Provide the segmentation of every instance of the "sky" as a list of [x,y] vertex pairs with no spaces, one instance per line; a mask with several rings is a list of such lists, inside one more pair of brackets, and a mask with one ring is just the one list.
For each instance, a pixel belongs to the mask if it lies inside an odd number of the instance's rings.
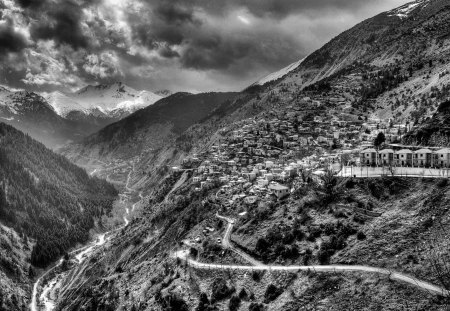
[[372,16],[405,4],[409,0],[0,0],[0,85],[36,91],[73,91],[89,84],[103,84],[121,81],[135,89],[202,92],[241,90],[270,73],[286,66],[306,56],[343,31]]

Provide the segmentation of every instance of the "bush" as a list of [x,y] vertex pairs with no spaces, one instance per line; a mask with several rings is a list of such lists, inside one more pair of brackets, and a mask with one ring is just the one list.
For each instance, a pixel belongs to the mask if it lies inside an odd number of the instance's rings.
[[166,296],[162,302],[163,310],[172,310],[183,311],[187,311],[189,310],[188,306],[184,300],[174,294],[170,294]]
[[196,311],[207,311],[209,308],[210,303],[206,293],[201,292],[199,299],[199,303],[196,309]]
[[365,236],[364,232],[360,231],[358,231],[357,235],[357,239],[360,240],[365,240],[366,238],[366,234]]
[[249,309],[247,310],[252,311],[263,311],[264,309],[264,305],[263,305],[259,303],[254,303],[254,302],[249,305]]
[[226,281],[222,278],[217,278],[213,281],[212,286],[211,301],[213,302],[221,300],[226,298],[232,294],[233,290],[228,287]]
[[262,274],[261,272],[257,271],[253,271],[252,274],[252,278],[255,282],[259,282],[261,280]]
[[240,305],[241,301],[239,297],[235,295],[233,295],[230,300],[229,303],[229,309],[230,311],[234,311],[238,310]]
[[444,178],[442,179],[441,179],[437,182],[437,186],[441,188],[446,187],[448,183],[448,180]]
[[242,288],[239,293],[238,296],[241,300],[247,300],[248,296],[247,291],[243,288]]
[[328,264],[330,259],[331,255],[328,249],[320,249],[317,255],[318,259],[321,264]]
[[276,298],[282,294],[283,290],[272,284],[270,284],[267,288],[264,295],[264,302],[267,303],[274,301]]

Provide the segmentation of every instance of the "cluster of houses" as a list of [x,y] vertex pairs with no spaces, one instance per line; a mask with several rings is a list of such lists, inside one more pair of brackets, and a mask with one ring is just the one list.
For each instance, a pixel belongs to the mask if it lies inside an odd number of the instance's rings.
[[450,167],[450,148],[422,147],[412,147],[397,145],[390,145],[391,148],[386,148],[381,150],[377,150],[373,148],[370,148],[360,151],[360,164],[368,166],[387,166],[418,167],[429,167],[446,168]]
[[334,144],[342,147],[347,143],[349,148],[355,142],[348,138],[361,131],[361,122],[343,121],[336,117],[329,117],[310,109],[306,111],[293,106],[288,109],[273,109],[264,113],[257,118],[251,118],[230,125],[226,128],[222,128],[219,132],[223,138],[217,141],[215,145],[209,147],[207,151],[184,160],[183,165],[190,168],[195,167],[192,179],[197,191],[206,188],[217,182],[221,184],[221,193],[234,200],[240,199],[248,203],[254,203],[259,198],[275,195],[278,199],[288,196],[292,190],[292,185],[297,185],[303,179],[298,177],[304,171],[317,172],[328,165],[333,164],[339,165],[341,148],[330,148]]
[[[206,151],[183,161],[183,166],[193,169],[192,181],[198,191],[217,183],[221,184],[221,193],[234,200],[239,199],[252,204],[260,198],[274,195],[278,198],[286,197],[292,192],[292,185],[296,185],[303,179],[299,177],[303,171],[317,172],[331,165],[339,166],[345,150],[356,150],[365,142],[372,142],[381,130],[391,140],[397,139],[397,135],[406,131],[403,125],[386,122],[350,117],[343,112],[330,113],[318,100],[304,98],[294,104],[288,105],[274,104],[272,108],[262,113],[256,118],[250,118],[229,125],[218,132],[222,138]],[[377,151],[369,148],[360,153],[361,164],[374,165],[394,163],[398,165],[437,163],[436,155],[430,156],[428,152],[419,153],[415,152],[407,153],[403,150],[386,149]],[[450,159],[448,153],[438,157],[448,165]],[[358,154],[351,151],[351,161],[358,158]]]

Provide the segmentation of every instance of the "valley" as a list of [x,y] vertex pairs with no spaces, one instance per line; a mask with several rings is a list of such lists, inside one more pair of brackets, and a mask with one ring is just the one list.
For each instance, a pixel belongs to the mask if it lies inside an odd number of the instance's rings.
[[[261,22],[269,23],[273,31],[292,27],[282,17],[284,4],[259,3],[257,12],[251,3],[227,12],[234,2],[211,13],[211,8],[189,3],[168,3],[145,11],[146,6],[110,3],[108,10],[92,13],[86,1],[74,15],[90,14],[79,30],[107,27],[108,52],[94,54],[100,41],[80,41],[74,48],[65,42],[46,42],[43,34],[32,27],[31,35],[42,34],[36,48],[66,50],[64,62],[74,70],[65,72],[69,85],[34,85],[31,91],[0,87],[0,310],[23,311],[174,311],[409,310],[441,311],[450,309],[450,31],[450,0],[416,0],[362,21],[298,60],[284,53],[283,67],[238,91],[197,92],[197,88],[232,89],[230,80],[252,74],[260,64],[246,58],[233,66],[213,58],[216,45],[225,51],[220,60],[243,57],[238,46],[228,45],[241,29],[228,19],[235,18],[246,27],[239,42],[247,53],[258,53],[252,36],[259,27],[263,37],[268,30]],[[270,61],[274,42],[279,45],[290,38],[272,33],[270,41],[261,40],[263,64]],[[201,33],[202,27],[218,27],[224,20],[234,27],[225,27],[227,41],[214,32]],[[168,88],[181,82],[189,92],[153,91],[150,82]],[[111,34],[118,29],[135,41],[131,48]],[[153,24],[135,30],[129,22],[141,23],[146,11]],[[39,81],[34,67],[20,83]],[[285,44],[291,55],[305,55],[296,45]],[[176,79],[166,80],[163,69],[176,72]],[[113,23],[96,20],[97,16],[121,19]],[[17,33],[24,20],[8,26]],[[342,5],[328,7],[338,16]],[[91,62],[89,66],[74,65],[71,61]],[[49,4],[28,3],[26,9]],[[163,43],[159,37],[170,38],[174,44]],[[118,14],[126,9],[134,12],[131,16]],[[116,81],[121,77],[135,87]],[[193,78],[206,86],[191,84]],[[43,60],[40,70],[48,70]],[[196,43],[199,51],[187,45]]]
[[[55,309],[59,293],[64,290],[63,286],[63,280],[69,278],[71,283],[64,285],[70,288],[80,274],[70,275],[70,271],[74,269],[85,261],[90,259],[93,253],[98,251],[106,244],[113,239],[116,234],[129,225],[131,219],[135,214],[136,206],[144,199],[141,192],[137,193],[139,200],[133,203],[129,203],[135,196],[136,191],[129,187],[131,174],[135,168],[132,163],[131,169],[124,183],[123,191],[119,195],[119,205],[124,210],[117,212],[123,214],[122,218],[123,224],[119,226],[115,225],[107,232],[100,233],[93,237],[92,241],[85,245],[69,252],[67,256],[63,256],[60,260],[35,280],[31,297],[30,311],[51,311]],[[104,169],[96,169],[89,174],[94,177],[96,173],[100,174],[106,171],[116,169],[108,167]],[[102,164],[107,165],[103,161]]]

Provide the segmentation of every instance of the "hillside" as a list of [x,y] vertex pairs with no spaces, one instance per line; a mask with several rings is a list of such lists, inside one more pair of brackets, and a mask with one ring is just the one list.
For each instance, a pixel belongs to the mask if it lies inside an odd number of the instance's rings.
[[[63,157],[54,153],[28,136],[8,125],[0,122],[0,217],[2,230],[11,232],[9,241],[2,243],[2,249],[9,244],[10,251],[5,252],[8,256],[3,257],[0,267],[1,273],[7,277],[5,281],[10,285],[15,282],[20,282],[20,286],[29,289],[26,281],[33,277],[33,273],[28,271],[30,264],[37,267],[44,267],[63,255],[68,249],[76,245],[88,241],[91,228],[103,226],[99,220],[101,216],[109,213],[117,194],[113,186],[98,178],[90,178],[84,170],[76,166]],[[11,286],[5,286],[5,290]]]
[[[89,263],[78,266],[71,274],[78,278],[68,278],[62,285],[62,294],[59,298],[59,309],[64,310],[107,308],[113,309],[124,308],[142,310],[221,310],[236,302],[242,311],[259,305],[258,310],[289,310],[322,308],[328,310],[342,310],[348,308],[359,310],[397,309],[406,305],[411,307],[406,310],[444,310],[446,301],[406,284],[389,280],[389,276],[382,276],[365,272],[341,272],[321,273],[293,271],[275,271],[255,272],[234,270],[202,269],[186,266],[181,259],[172,257],[181,240],[190,250],[191,256],[201,262],[223,265],[231,264],[248,265],[244,258],[223,247],[219,239],[225,236],[226,222],[216,217],[216,212],[236,220],[231,235],[231,243],[251,256],[267,264],[280,266],[334,264],[376,266],[416,276],[435,284],[440,284],[439,274],[432,264],[435,258],[428,245],[439,249],[440,256],[448,256],[447,242],[441,228],[449,225],[445,206],[449,199],[449,187],[441,182],[386,178],[368,182],[349,180],[335,189],[336,200],[329,200],[325,186],[312,182],[306,183],[296,194],[282,201],[267,198],[250,207],[241,200],[228,209],[222,206],[216,196],[218,189],[214,186],[200,192],[194,192],[194,186],[190,181],[183,183],[167,202],[163,198],[181,176],[173,175],[162,183],[139,219],[135,220],[104,249],[96,252]],[[353,210],[353,204],[375,212],[382,216],[367,217]],[[248,212],[243,216],[238,215],[243,211]]]
[[188,128],[206,117],[228,100],[232,100],[236,93],[207,93],[201,94],[175,93],[148,107],[138,111],[126,118],[108,126],[83,140],[80,144],[75,144],[62,148],[62,153],[75,161],[83,161],[83,159],[78,159],[79,155],[102,159],[127,159],[141,154],[142,152],[156,150],[171,142]]
[[407,134],[404,138],[404,142],[407,144],[411,144],[429,146],[448,146],[450,139],[450,131],[449,127],[450,121],[450,102],[446,101],[441,104],[431,118],[428,119],[412,131]]
[[[264,89],[282,93],[291,94],[291,99],[301,96],[302,90],[307,91],[312,84],[318,83],[320,93],[314,95],[337,103],[343,107],[351,107],[355,109],[354,113],[371,117],[375,119],[393,119],[403,122],[420,123],[433,114],[440,102],[449,97],[448,85],[450,81],[449,70],[449,34],[446,25],[450,18],[450,2],[446,0],[428,0],[426,1],[416,1],[394,10],[382,13],[359,24],[336,37],[319,49],[311,54],[294,69],[290,68],[288,73],[274,81],[265,84],[263,88],[253,85],[252,89],[264,92]],[[331,86],[330,90],[322,87]]]

